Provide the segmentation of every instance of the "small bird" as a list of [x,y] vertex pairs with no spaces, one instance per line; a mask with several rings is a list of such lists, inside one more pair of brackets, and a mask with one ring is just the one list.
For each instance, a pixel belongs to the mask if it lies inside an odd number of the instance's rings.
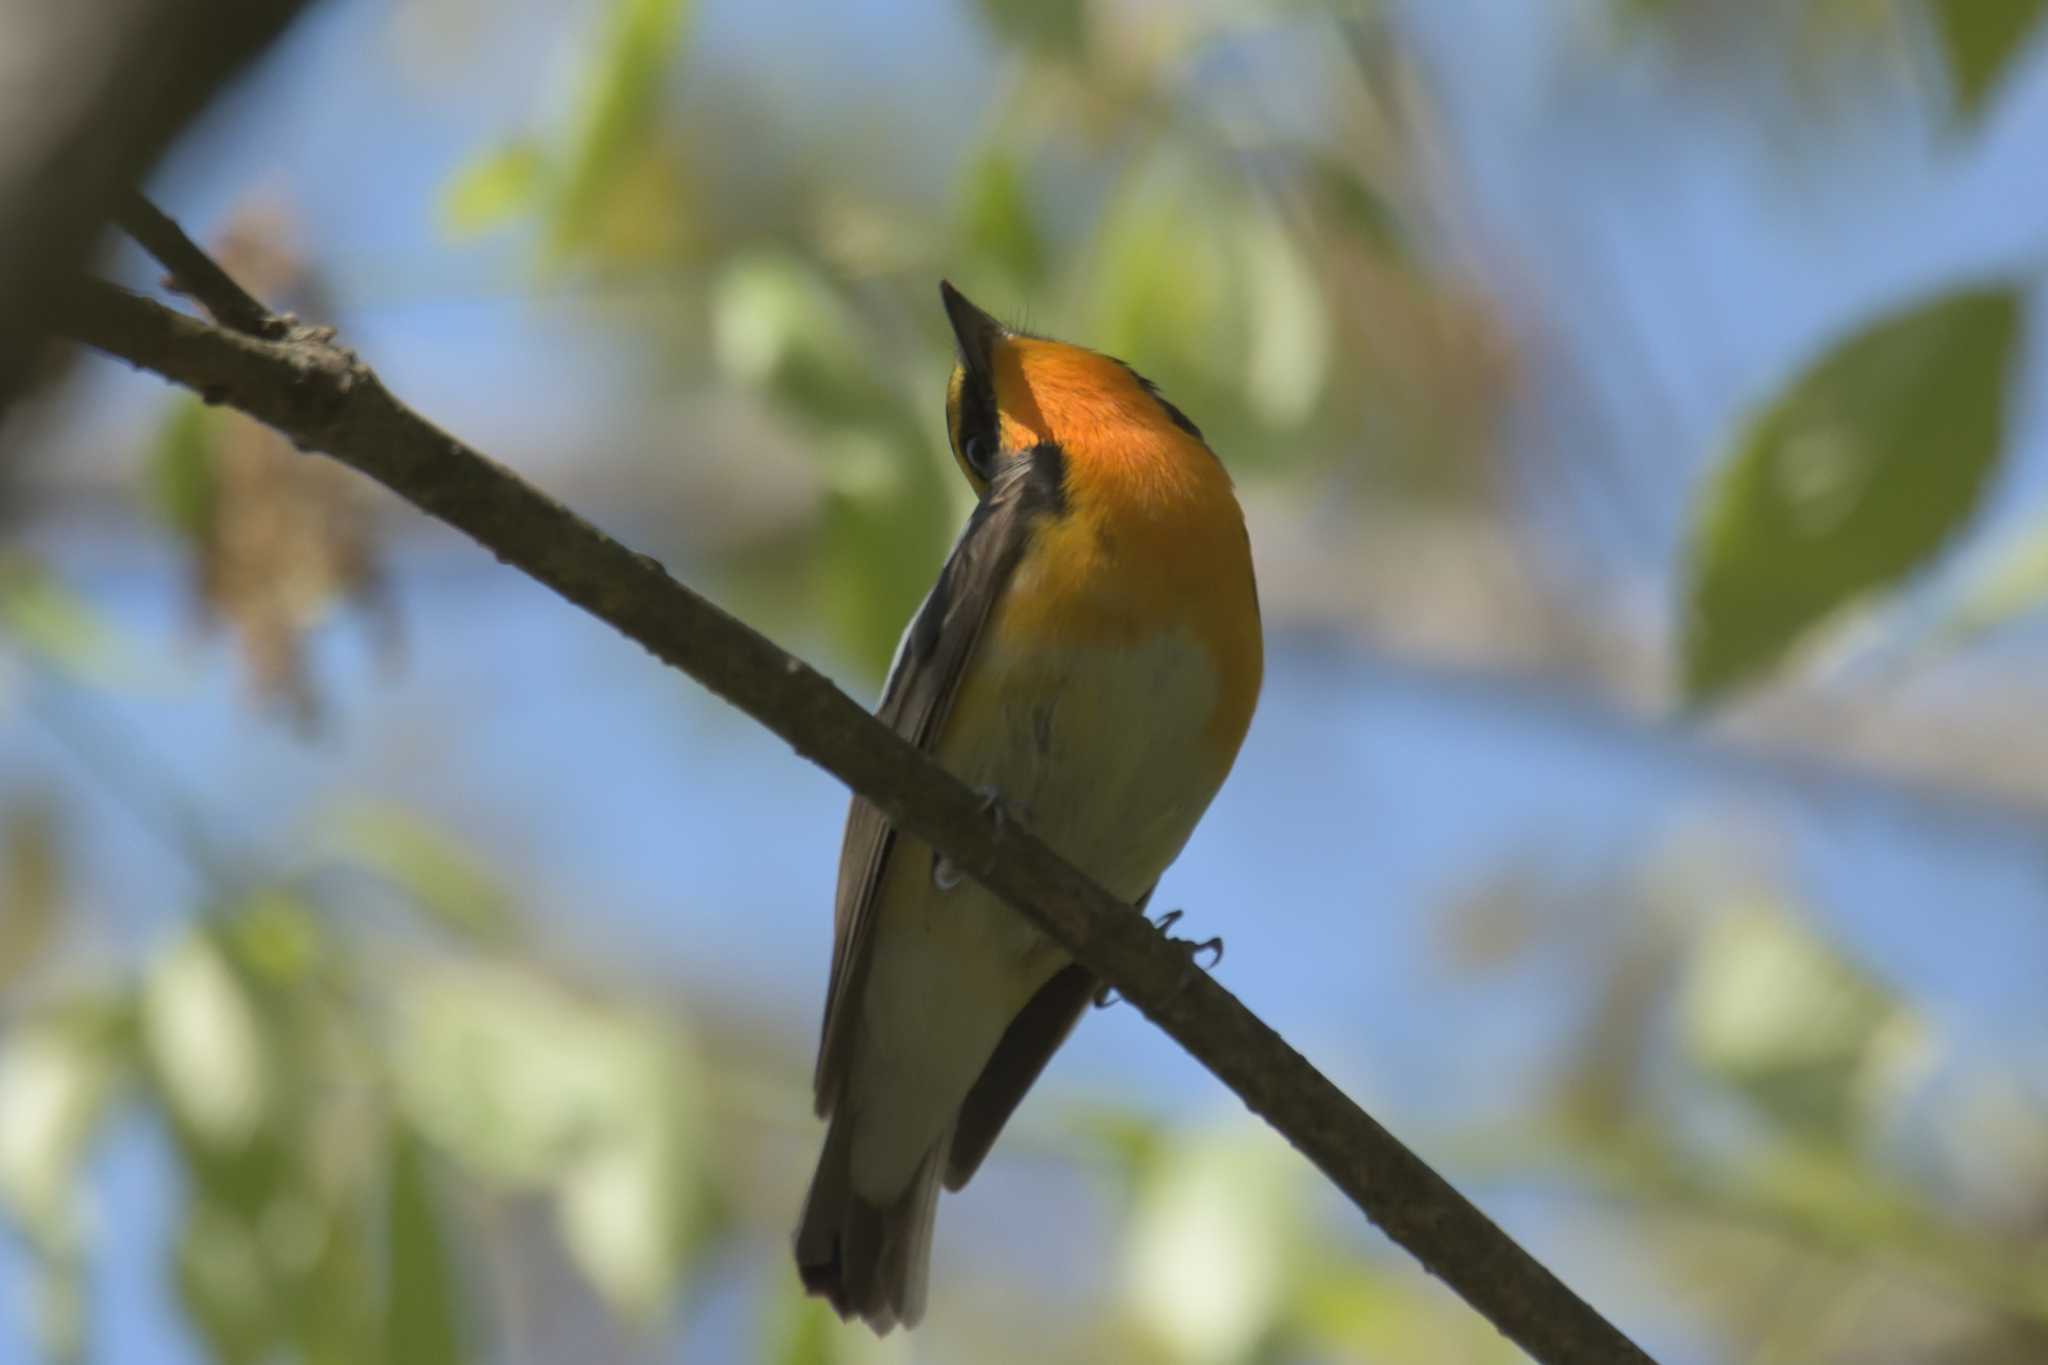
[[[1115,895],[1142,909],[1232,766],[1254,711],[1263,673],[1261,625],[1247,533],[1229,476],[1192,421],[1121,360],[1003,326],[945,281],[939,287],[958,347],[945,405],[951,449],[979,502],[897,652],[876,714]],[[847,821],[837,886],[836,933],[815,1082],[816,1111],[831,1120],[794,1243],[804,1287],[880,1334],[922,1318],[939,1185],[959,1190],[977,1170],[1013,1111],[1098,990],[1098,982],[1025,919],[856,796]]]

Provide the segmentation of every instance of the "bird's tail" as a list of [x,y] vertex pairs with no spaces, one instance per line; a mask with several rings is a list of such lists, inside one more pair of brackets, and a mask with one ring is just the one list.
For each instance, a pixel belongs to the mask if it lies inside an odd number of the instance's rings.
[[914,1326],[923,1316],[943,1154],[950,1142],[950,1131],[925,1154],[904,1191],[887,1204],[870,1203],[851,1188],[852,1115],[844,1110],[832,1120],[796,1235],[796,1258],[806,1292],[826,1297],[843,1318],[861,1317],[879,1335],[898,1325]]

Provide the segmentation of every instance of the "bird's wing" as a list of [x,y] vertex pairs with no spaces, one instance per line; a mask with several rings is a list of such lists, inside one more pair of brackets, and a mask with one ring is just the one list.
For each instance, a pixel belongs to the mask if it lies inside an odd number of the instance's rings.
[[[1029,542],[1032,522],[1058,506],[1060,458],[1057,448],[1048,446],[1010,459],[996,477],[960,536],[934,587],[904,635],[876,715],[894,731],[927,752],[934,750],[988,618]],[[854,797],[846,825],[836,899],[835,942],[814,1086],[819,1114],[829,1114],[844,1069],[869,954],[874,905],[896,837],[884,814],[863,798]]]

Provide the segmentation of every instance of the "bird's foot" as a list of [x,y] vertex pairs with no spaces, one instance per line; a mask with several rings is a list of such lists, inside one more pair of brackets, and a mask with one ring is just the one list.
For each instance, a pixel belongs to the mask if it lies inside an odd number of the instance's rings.
[[[995,838],[1001,839],[1010,826],[1013,817],[998,788],[991,785],[974,788],[980,799],[978,812],[991,821]],[[934,851],[931,874],[934,886],[941,891],[949,892],[958,886],[963,878],[959,868],[948,858]]]
[[[1221,936],[1213,936],[1200,942],[1173,937],[1169,931],[1185,916],[1182,909],[1173,909],[1164,912],[1153,920],[1152,924],[1170,944],[1185,954],[1189,970],[1212,971],[1223,961],[1224,942]],[[1105,984],[1096,994],[1094,1002],[1097,1007],[1104,1008],[1116,1003],[1121,998],[1112,986]],[[1209,955],[1209,960],[1205,966],[1198,960],[1205,954]]]

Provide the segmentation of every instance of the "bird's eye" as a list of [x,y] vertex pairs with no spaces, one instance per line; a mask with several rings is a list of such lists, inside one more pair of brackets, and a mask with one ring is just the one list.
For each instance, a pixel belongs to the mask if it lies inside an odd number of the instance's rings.
[[968,466],[984,478],[989,477],[995,453],[995,443],[992,437],[984,432],[967,437],[963,444],[963,457]]

